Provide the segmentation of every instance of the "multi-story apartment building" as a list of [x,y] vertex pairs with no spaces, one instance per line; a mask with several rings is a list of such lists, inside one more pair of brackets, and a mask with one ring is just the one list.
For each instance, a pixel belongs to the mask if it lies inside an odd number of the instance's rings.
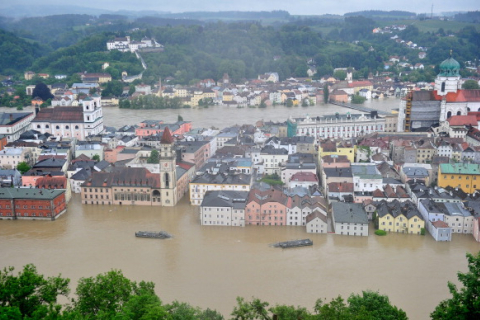
[[20,135],[31,128],[31,123],[35,116],[33,112],[13,113],[0,112],[0,135],[3,135],[7,137],[7,142],[11,142],[15,141],[19,139]]
[[242,191],[208,191],[205,195],[200,207],[200,217],[201,225],[239,226],[244,227],[245,225],[245,213],[246,201],[248,196],[248,192]]
[[451,164],[440,164],[438,178],[438,186],[445,188],[445,187],[460,188],[466,193],[474,193],[480,186],[480,165],[476,164],[466,163],[453,163]]

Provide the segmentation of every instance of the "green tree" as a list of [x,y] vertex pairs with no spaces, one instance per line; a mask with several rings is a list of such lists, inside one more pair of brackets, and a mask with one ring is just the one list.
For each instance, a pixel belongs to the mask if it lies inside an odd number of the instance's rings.
[[362,96],[361,97],[358,93],[354,95],[353,94],[351,102],[354,104],[363,104],[365,102],[366,98]]
[[270,320],[271,318],[268,313],[267,308],[269,304],[268,302],[264,302],[254,297],[251,302],[245,301],[245,299],[237,296],[237,304],[231,314],[233,316],[232,320],[256,320],[254,319]]
[[41,99],[45,101],[54,97],[53,94],[51,94],[50,90],[45,83],[41,82],[35,86],[35,87],[32,93],[32,98],[40,97]]
[[31,167],[30,166],[27,162],[21,162],[17,165],[17,169],[21,174],[25,174],[24,173],[29,171]]
[[480,252],[474,255],[467,252],[466,256],[468,261],[468,272],[458,272],[457,277],[463,286],[459,291],[454,283],[448,282],[448,288],[453,297],[442,301],[440,303],[430,315],[432,319],[473,319],[480,319]]
[[403,310],[391,305],[388,296],[379,294],[378,292],[367,291],[363,291],[361,295],[352,294],[348,299],[350,313],[356,316],[356,319],[371,319],[386,320],[391,319],[400,320],[404,320],[408,319],[406,314]]
[[331,302],[324,304],[321,299],[317,300],[314,310],[317,314],[316,319],[342,319],[349,320],[353,319],[362,320],[366,319],[385,320],[396,319],[403,320],[408,319],[404,311],[391,304],[388,297],[377,292],[367,291],[363,291],[361,295],[353,294],[347,299],[348,304],[347,305],[341,296],[331,300]]
[[155,149],[153,149],[148,159],[147,158],[147,163],[154,164],[158,164],[159,162],[159,152]]
[[61,307],[57,302],[58,296],[67,296],[69,293],[68,285],[70,280],[60,276],[46,278],[42,275],[38,274],[35,266],[28,263],[18,275],[13,275],[14,267],[4,268],[0,273],[0,319],[35,319],[54,318],[54,315],[59,313]]
[[96,154],[92,156],[92,160],[96,161],[100,161],[100,156],[97,154]]
[[338,80],[342,80],[342,81],[346,79],[347,75],[345,71],[341,70],[338,70],[334,72],[333,77]]
[[480,89],[480,87],[477,81],[473,80],[466,80],[462,85],[462,89]]
[[178,122],[183,121],[184,121],[183,117],[180,115],[178,115],[177,120]]
[[327,104],[329,100],[329,90],[328,83],[325,83],[324,87],[323,88],[323,99],[325,104]]
[[[162,310],[157,309],[162,306],[154,291],[154,284],[150,282],[144,282],[136,283],[126,278],[121,271],[113,270],[104,274],[100,274],[95,277],[81,278],[78,283],[76,291],[77,298],[72,300],[72,308],[70,312],[76,313],[85,318],[112,319],[119,314],[125,316],[119,319],[140,319],[146,314],[150,312],[155,312],[155,314],[163,314]],[[156,319],[156,317],[144,317],[147,319]],[[137,315],[134,317],[126,317],[126,315]],[[148,310],[151,306],[154,310]]]
[[293,102],[292,99],[288,98],[290,99],[287,99],[286,104],[287,107],[292,107],[293,106]]

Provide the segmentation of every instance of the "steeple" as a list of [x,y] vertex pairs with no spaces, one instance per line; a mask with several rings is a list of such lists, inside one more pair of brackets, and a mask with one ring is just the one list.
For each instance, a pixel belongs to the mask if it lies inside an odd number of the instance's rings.
[[174,138],[172,136],[170,131],[168,127],[167,126],[163,132],[163,134],[161,140],[161,144],[172,144],[174,142]]

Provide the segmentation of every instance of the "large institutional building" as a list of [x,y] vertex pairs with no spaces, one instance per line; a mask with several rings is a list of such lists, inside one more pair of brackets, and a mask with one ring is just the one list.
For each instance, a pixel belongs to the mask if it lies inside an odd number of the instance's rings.
[[58,137],[74,137],[80,140],[84,140],[87,136],[99,134],[104,130],[101,97],[95,94],[79,101],[80,106],[76,106],[45,108],[40,110],[32,121],[32,129],[45,133],[49,133]]
[[470,111],[480,111],[480,90],[469,90],[461,89],[461,84],[459,71],[461,66],[456,60],[451,57],[440,63],[440,72],[437,76],[435,82],[435,86],[433,91],[417,91],[409,92],[406,97],[402,100],[399,111],[397,130],[399,132],[425,131],[433,125],[439,124],[454,115],[466,115]]
[[175,206],[179,199],[177,192],[176,153],[173,142],[174,141],[169,129],[167,127],[162,136],[159,153],[160,157],[159,163],[160,169],[160,173],[153,173],[145,168],[137,168],[129,167],[119,168],[111,172],[96,172],[92,173],[91,177],[81,185],[81,198],[83,204],[116,205],[140,205],[163,206]]
[[292,136],[296,135],[301,136],[308,136],[325,139],[326,138],[350,138],[364,135],[380,131],[382,133],[385,129],[385,123],[386,121],[384,117],[378,117],[376,112],[369,114],[352,114],[348,113],[344,114],[327,115],[314,117],[296,118],[294,119],[290,118],[287,123],[288,126],[287,131],[288,136]]

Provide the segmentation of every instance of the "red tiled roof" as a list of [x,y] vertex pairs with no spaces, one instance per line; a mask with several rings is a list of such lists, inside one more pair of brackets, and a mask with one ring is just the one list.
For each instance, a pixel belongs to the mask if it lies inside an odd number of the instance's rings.
[[58,107],[41,109],[36,116],[32,122],[84,122],[83,115],[83,107],[79,107]]
[[372,82],[371,82],[367,80],[363,80],[365,81],[353,81],[353,82],[348,84],[349,88],[356,87],[373,86]]
[[290,180],[291,181],[307,181],[316,182],[318,181],[317,177],[314,173],[310,172],[298,172],[294,174],[293,174]]
[[64,160],[68,157],[65,155],[39,155],[38,160],[37,158],[37,163],[41,161],[41,160],[50,159],[59,159]]
[[443,221],[439,220],[435,221],[431,224],[436,228],[447,228],[449,227],[448,224]]
[[54,176],[56,177],[47,176],[43,176],[45,177],[38,178],[35,182],[35,187],[37,188],[50,189],[66,189],[66,185],[67,181],[66,177],[62,177]]
[[[456,94],[452,92],[448,93],[447,92],[446,98],[447,102],[480,102],[480,90],[457,90]],[[435,100],[442,100],[442,96],[437,95],[437,91],[434,91],[434,96]]]
[[457,115],[449,118],[446,120],[449,122],[450,126],[461,126],[466,125],[477,126],[477,117],[474,115]]
[[330,182],[332,183],[328,183],[328,188],[329,192],[338,192],[347,193],[345,192],[352,193],[354,190],[354,184],[345,182],[341,183],[335,182]]
[[164,131],[161,139],[161,143],[164,144],[171,144],[175,141],[174,140],[168,127],[166,127]]

